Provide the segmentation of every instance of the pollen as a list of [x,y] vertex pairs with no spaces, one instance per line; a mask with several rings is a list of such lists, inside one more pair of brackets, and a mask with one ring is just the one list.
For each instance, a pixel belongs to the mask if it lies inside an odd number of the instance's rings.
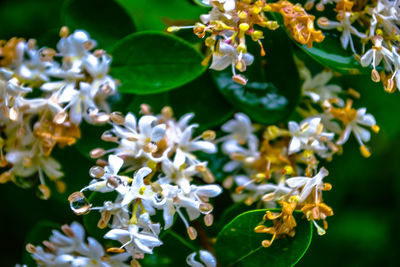
[[360,151],[362,155],[366,158],[370,157],[371,155],[370,151],[368,149],[365,145],[361,146],[360,147]]

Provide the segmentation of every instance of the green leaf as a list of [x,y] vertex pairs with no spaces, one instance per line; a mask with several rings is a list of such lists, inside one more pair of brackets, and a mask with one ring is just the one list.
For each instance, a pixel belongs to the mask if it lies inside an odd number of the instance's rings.
[[194,25],[195,21],[199,19],[199,17],[202,13],[206,13],[209,9],[194,5],[188,1],[184,0],[154,0],[150,1],[136,0],[116,0],[131,16],[136,26],[139,31],[148,30],[157,30],[164,31],[168,26],[177,25]]
[[217,258],[221,266],[243,266],[247,267],[270,266],[292,266],[298,262],[305,253],[310,244],[312,235],[312,224],[302,217],[300,213],[295,214],[297,223],[296,234],[293,238],[276,239],[269,248],[264,248],[261,244],[262,240],[268,238],[267,234],[254,233],[254,228],[261,222],[266,210],[253,210],[239,215],[228,224],[224,228],[218,235],[215,247]]
[[231,105],[219,91],[209,72],[206,72],[200,77],[188,84],[175,90],[170,91],[170,104],[174,111],[178,117],[190,112],[196,114],[192,121],[199,124],[199,131],[208,129],[209,127],[218,126],[229,118],[230,118],[234,111]]
[[80,29],[88,31],[91,37],[99,43],[98,47],[109,48],[114,45],[114,43],[125,36],[134,32],[135,28],[131,19],[128,13],[114,1],[110,0],[101,2],[94,0],[67,0],[62,7],[62,19],[65,25],[69,27],[71,30]]
[[154,94],[142,95],[135,95],[128,109],[133,113],[138,114],[141,104],[149,104],[153,113],[159,113],[164,106],[169,106],[173,109],[175,118],[178,119],[183,115],[192,112],[196,115],[195,116],[192,121],[195,123],[199,124],[199,131],[205,130],[218,125],[228,119],[233,114],[233,109],[229,102],[222,96],[208,72],[205,72],[204,74],[195,80],[185,85],[171,91]]
[[325,38],[322,43],[314,43],[312,48],[308,48],[304,45],[297,44],[302,49],[310,56],[318,62],[323,65],[330,68],[335,71],[345,74],[366,74],[370,73],[370,68],[363,68],[359,62],[355,58],[350,50],[344,50],[340,42],[340,36],[334,33],[324,32]]
[[269,124],[280,122],[289,116],[294,110],[300,97],[300,82],[297,70],[292,55],[290,43],[284,32],[279,29],[275,31],[264,31],[264,37],[263,44],[267,54],[264,58],[258,54],[260,49],[255,42],[248,41],[249,50],[255,57],[253,64],[249,66],[245,74],[249,81],[245,86],[233,82],[231,77],[232,75],[230,70],[219,72],[213,72],[217,84],[221,92],[232,105],[237,109],[247,114],[254,120],[260,123]]
[[212,6],[204,4],[202,0],[188,0],[196,4],[197,5],[201,6],[202,7],[210,8]]
[[130,35],[118,42],[114,47],[112,52],[113,56],[112,68],[111,72],[114,77],[121,80],[122,84],[119,90],[122,92],[140,94],[152,94],[170,90],[183,85],[193,80],[201,75],[204,71],[205,67],[201,65],[202,55],[198,52],[187,42],[179,38],[167,34],[156,32],[142,32]]
[[186,266],[186,256],[198,249],[193,244],[169,229],[167,232],[162,232],[160,236],[163,243],[160,247],[155,247],[152,254],[145,257],[140,263],[144,267],[158,267],[181,266]]
[[[40,221],[32,227],[28,234],[27,234],[24,245],[30,243],[36,246],[38,245],[42,245],[42,241],[47,240],[48,240],[53,230],[60,230],[60,225],[56,223],[49,221]],[[36,262],[35,261],[32,257],[30,253],[29,253],[24,249],[23,255],[22,256],[22,260],[23,264],[25,264],[29,266],[36,266]]]

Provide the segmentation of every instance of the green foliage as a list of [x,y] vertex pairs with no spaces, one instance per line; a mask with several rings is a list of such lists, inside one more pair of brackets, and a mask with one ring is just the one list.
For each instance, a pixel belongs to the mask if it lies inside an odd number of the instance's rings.
[[201,14],[207,11],[208,9],[197,6],[186,0],[167,0],[169,1],[161,0],[146,1],[138,0],[115,0],[130,14],[134,21],[137,30],[143,31],[144,30],[153,30],[164,31],[168,26],[175,25],[187,25],[194,24]]
[[314,43],[312,48],[308,48],[303,45],[299,45],[306,53],[312,57],[318,62],[323,65],[330,68],[335,71],[345,74],[366,74],[370,72],[370,68],[363,68],[359,62],[355,58],[351,50],[344,50],[340,42],[339,36],[337,34],[324,32],[325,38],[322,43]]
[[249,52],[255,55],[255,59],[253,63],[244,74],[248,77],[249,81],[245,86],[232,82],[230,69],[222,72],[213,72],[217,84],[220,91],[226,98],[236,109],[245,113],[258,123],[271,124],[279,122],[287,118],[294,110],[298,102],[300,95],[300,83],[297,70],[292,55],[290,43],[284,32],[279,29],[275,31],[264,31],[264,36],[263,45],[266,52],[266,56],[262,57],[258,54],[260,49],[256,43],[249,43]]
[[238,216],[225,226],[219,234],[215,246],[217,258],[221,266],[243,266],[248,267],[265,266],[291,266],[297,263],[305,253],[310,244],[312,235],[312,224],[301,218],[301,214],[296,215],[298,224],[295,237],[275,240],[270,248],[264,248],[261,244],[262,240],[271,237],[264,234],[255,233],[254,228],[261,223],[266,210],[253,210],[242,214]]
[[128,36],[117,43],[111,52],[113,56],[112,71],[112,75],[121,80],[122,84],[118,89],[122,92],[140,94],[149,94],[163,92],[183,85],[191,81],[201,75],[204,71],[205,67],[201,65],[202,55],[195,50],[189,43],[177,37],[170,35],[157,32],[140,32]]
[[228,119],[233,114],[233,108],[218,90],[214,82],[211,78],[209,72],[205,72],[205,73],[193,81],[178,88],[170,91],[156,94],[136,95],[134,96],[133,100],[129,106],[128,110],[137,114],[140,109],[140,104],[147,104],[151,106],[153,112],[160,112],[164,106],[171,106],[177,119],[181,116],[187,113],[193,112],[195,116],[192,121],[199,124],[200,130],[204,130],[210,127],[216,126]]
[[115,1],[110,0],[101,2],[94,0],[68,0],[64,2],[62,13],[62,18],[63,24],[67,26],[72,30],[79,29],[83,29],[89,32],[92,38],[99,41],[99,48],[109,48],[117,41],[125,36],[134,32],[135,28],[131,19],[124,9],[119,6]]

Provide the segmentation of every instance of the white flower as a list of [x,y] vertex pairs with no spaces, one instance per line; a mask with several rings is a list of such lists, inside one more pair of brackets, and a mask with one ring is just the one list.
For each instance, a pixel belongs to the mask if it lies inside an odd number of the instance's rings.
[[[111,58],[105,54],[101,55],[101,57],[97,57],[91,54],[89,54],[84,58],[82,63],[84,68],[90,75],[93,79],[91,85],[95,91],[94,95],[99,95],[97,96],[103,95],[106,97],[115,93],[116,91],[116,85],[114,80],[108,75],[111,62]],[[106,85],[109,92],[105,93],[102,89]]]
[[[60,170],[61,166],[55,159],[49,156],[45,156],[41,154],[37,154],[32,151],[26,151],[12,150],[6,153],[6,157],[7,161],[13,164],[12,171],[17,175],[23,177],[28,177],[39,171],[39,175],[43,175],[41,173],[42,171],[49,177],[53,179],[57,179],[63,176],[63,174]],[[27,166],[26,161],[29,158],[29,163]]]
[[398,32],[399,28],[395,25],[398,24],[399,17],[400,13],[399,8],[399,1],[382,0],[378,0],[375,8],[372,9],[372,16],[370,24],[370,35],[371,37],[375,35],[375,32],[378,25],[382,27],[386,33],[390,34],[394,32]]
[[395,70],[391,78],[391,79],[395,78],[396,84],[398,89],[400,90],[400,56],[397,52],[395,47],[392,47],[393,59],[394,68]]
[[114,155],[110,155],[108,159],[108,164],[104,169],[104,175],[98,179],[93,179],[89,186],[84,187],[81,191],[88,190],[98,191],[103,192],[110,192],[114,190],[115,189],[119,192],[123,194],[126,192],[124,185],[120,185],[116,188],[109,186],[108,181],[109,178],[118,178],[125,182],[126,182],[126,178],[125,180],[123,176],[118,175],[119,171],[125,162],[119,157]]
[[346,143],[352,131],[357,140],[360,146],[364,147],[364,143],[369,141],[371,136],[370,132],[361,126],[376,127],[376,122],[374,117],[370,114],[366,114],[366,108],[359,108],[356,112],[354,119],[347,124],[338,141],[337,142],[338,146]]
[[[352,12],[345,12],[343,17],[342,18],[339,22],[335,21],[326,21],[326,18],[320,18],[317,22],[319,27],[323,29],[335,29],[335,28],[342,32],[341,39],[340,37],[341,43],[344,49],[347,49],[349,42],[350,46],[353,53],[356,53],[353,42],[351,34],[358,36],[360,38],[366,38],[368,37],[364,34],[359,32],[356,28],[351,25],[354,22]],[[323,21],[321,20],[324,19]]]
[[276,184],[271,183],[257,184],[252,180],[248,177],[244,175],[238,175],[234,177],[236,184],[240,187],[244,187],[249,193],[243,192],[239,194],[234,194],[232,197],[235,202],[240,202],[244,200],[250,196],[253,201],[259,200],[262,197],[267,194],[272,193],[274,194],[274,199],[275,199],[281,196],[289,193],[292,189],[288,188],[283,181]]
[[233,139],[238,141],[238,142],[242,144],[253,139],[254,139],[254,129],[248,116],[242,113],[237,113],[234,115],[235,119],[230,120],[224,124],[222,125],[221,129],[225,132],[230,133],[229,135],[229,139]]
[[233,46],[222,41],[220,41],[216,50],[213,54],[213,58],[210,67],[212,69],[221,71],[228,67],[228,66],[232,65],[232,69],[233,75],[236,75],[235,67],[236,63],[240,61],[242,63],[242,67],[241,71],[244,71],[248,65],[250,65],[253,63],[254,59],[253,55],[246,53],[242,54],[237,52],[237,51]]
[[252,136],[249,140],[248,145],[247,143],[248,148],[239,145],[238,141],[234,140],[229,140],[225,141],[222,145],[222,151],[227,155],[238,155],[240,160],[237,160],[234,158],[223,166],[223,172],[232,172],[236,170],[242,166],[247,167],[247,165],[250,165],[256,161],[259,157],[259,150],[258,144],[259,142],[257,136]]
[[192,267],[216,267],[217,265],[216,260],[213,255],[209,252],[205,250],[200,250],[199,252],[201,263],[195,260],[196,252],[194,252],[189,255],[188,256],[186,260],[187,264]]
[[214,2],[217,2],[222,5],[223,5],[224,10],[227,12],[231,11],[235,9],[235,0],[215,0],[217,1],[209,0],[202,0],[203,3],[207,5],[211,5],[213,1]]
[[32,255],[32,257],[34,260],[43,264],[42,266],[51,267],[57,267],[57,265],[55,261],[56,260],[56,256],[54,254],[45,252],[43,248],[39,246],[40,247],[36,247],[35,251]]
[[152,254],[153,248],[162,245],[162,242],[155,236],[151,233],[140,230],[139,226],[134,224],[130,224],[127,230],[123,229],[113,229],[108,232],[104,237],[105,238],[119,241],[122,245],[123,244],[121,248],[125,248],[132,256],[138,253],[143,253]]
[[61,254],[68,254],[76,251],[82,254],[87,253],[88,249],[84,242],[85,235],[85,231],[83,227],[78,222],[74,222],[69,226],[63,226],[72,231],[64,232],[69,235],[64,235],[56,230],[52,230],[52,235],[49,240],[51,242],[58,247],[58,252]]
[[[162,161],[162,170],[165,175],[160,177],[160,179],[165,179],[170,182],[173,182],[178,185],[182,189],[184,193],[189,193],[190,189],[190,181],[192,180],[192,176],[199,173],[196,169],[196,165],[192,165],[186,168],[184,164],[185,162],[185,158],[184,153],[180,152],[175,155],[174,161],[172,163],[169,159]],[[178,155],[184,155],[183,156]]]
[[144,178],[153,171],[147,167],[143,167],[136,172],[133,178],[132,184],[129,189],[126,193],[121,203],[122,206],[126,206],[130,204],[133,200],[137,199],[141,199],[142,203],[148,213],[149,212],[154,209],[152,207],[155,200],[155,194],[151,187],[151,186],[144,184]]
[[72,72],[79,73],[81,72],[81,66],[83,63],[83,58],[88,54],[88,50],[96,46],[96,42],[93,40],[91,40],[89,35],[86,31],[78,30],[66,37],[61,39],[57,45],[57,49],[59,50],[61,56],[69,58],[70,59],[63,64],[65,64],[64,68],[68,69]]
[[181,190],[176,186],[171,185],[167,183],[165,184],[161,184],[162,190],[162,199],[156,204],[158,209],[163,209],[163,217],[165,224],[164,229],[167,229],[172,226],[174,218],[176,211],[174,204],[175,200],[176,200],[178,195]]
[[392,52],[382,45],[383,41],[384,41],[382,37],[379,35],[375,35],[377,36],[372,37],[372,39],[374,46],[365,53],[361,58],[360,62],[363,67],[367,66],[372,65],[374,69],[379,65],[383,58],[385,64],[385,68],[389,68],[388,67],[393,60],[393,56]]
[[324,71],[312,77],[310,72],[305,68],[301,69],[302,78],[305,80],[302,86],[302,94],[311,98],[313,102],[318,103],[316,102],[322,103],[327,100],[336,99],[340,101],[337,105],[342,106],[344,103],[342,99],[338,97],[338,93],[342,91],[341,87],[337,85],[327,84],[332,77],[332,71]]
[[147,115],[140,118],[137,126],[136,119],[134,115],[129,113],[125,118],[124,128],[118,125],[114,125],[114,129],[112,130],[121,140],[120,145],[116,154],[121,155],[126,155],[138,158],[144,156],[154,161],[161,161],[170,150],[165,151],[163,156],[159,159],[153,157],[152,153],[156,151],[157,147],[156,143],[164,137],[166,130],[166,124],[157,124],[157,117]]
[[199,217],[200,213],[207,214],[212,210],[204,211],[200,209],[202,202],[203,204],[202,197],[210,198],[215,197],[222,193],[222,189],[219,185],[214,184],[210,185],[205,185],[199,186],[195,185],[191,185],[191,191],[187,194],[183,193],[183,192],[178,195],[179,202],[176,203],[176,206],[186,208],[187,212],[191,221]]
[[289,154],[292,154],[298,152],[303,149],[309,149],[317,152],[322,153],[326,152],[328,148],[324,144],[321,140],[322,137],[328,140],[333,139],[334,135],[333,133],[327,133],[323,132],[323,126],[321,123],[321,117],[311,117],[301,122],[300,125],[293,121],[289,121],[289,130],[292,134],[292,138],[289,145]]
[[302,187],[303,187],[301,191],[300,196],[299,203],[303,202],[310,194],[315,187],[315,193],[317,197],[318,190],[321,190],[320,187],[323,187],[323,178],[327,176],[329,174],[327,170],[323,167],[322,167],[318,173],[313,177],[312,178],[308,177],[302,177],[302,176],[290,178],[285,181],[288,185],[288,186],[294,189],[298,189]]

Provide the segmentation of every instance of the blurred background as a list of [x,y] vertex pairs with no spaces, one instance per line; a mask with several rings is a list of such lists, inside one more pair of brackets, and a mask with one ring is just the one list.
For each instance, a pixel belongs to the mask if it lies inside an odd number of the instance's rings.
[[[315,235],[309,249],[297,266],[399,266],[398,260],[400,232],[397,228],[399,224],[400,198],[400,93],[388,94],[378,85],[371,82],[369,76],[363,77],[348,77],[340,78],[344,86],[353,88],[361,92],[361,98],[355,102],[356,107],[367,107],[368,112],[374,115],[381,129],[380,133],[372,136],[370,144],[372,156],[367,159],[361,156],[358,145],[353,139],[345,145],[343,155],[334,157],[333,161],[324,165],[331,173],[325,180],[333,185],[333,189],[325,194],[325,202],[333,208],[335,216],[328,218],[329,228],[326,235],[322,236]],[[0,185],[0,238],[0,266],[12,266],[21,261],[27,235],[36,223],[44,220],[62,224],[83,219],[76,216],[70,211],[67,199],[69,193],[79,190],[89,181],[88,170],[92,163],[73,147],[56,151],[56,158],[61,159],[65,173],[68,189],[65,195],[54,193],[50,201],[39,200],[34,190],[25,190],[17,187],[13,184]],[[102,7],[104,1],[22,0],[1,0],[0,5],[0,39],[7,39],[14,36],[29,38],[37,38],[40,46],[46,45],[54,46],[54,40],[60,27],[65,24],[65,19],[61,14],[64,9],[80,7],[74,2],[80,2],[84,8],[80,11],[89,16],[108,16],[106,8]],[[194,12],[191,8],[186,15],[175,19],[194,21],[204,9],[198,8]],[[167,0],[146,1],[155,6],[165,7]],[[113,20],[107,20],[106,34],[113,30]],[[150,22],[147,27],[160,31],[160,24]],[[173,19],[160,14],[164,21]],[[143,28],[142,24],[135,27]],[[178,12],[184,14],[184,9]],[[75,27],[80,21],[75,21]],[[83,25],[76,27],[87,28]]]

